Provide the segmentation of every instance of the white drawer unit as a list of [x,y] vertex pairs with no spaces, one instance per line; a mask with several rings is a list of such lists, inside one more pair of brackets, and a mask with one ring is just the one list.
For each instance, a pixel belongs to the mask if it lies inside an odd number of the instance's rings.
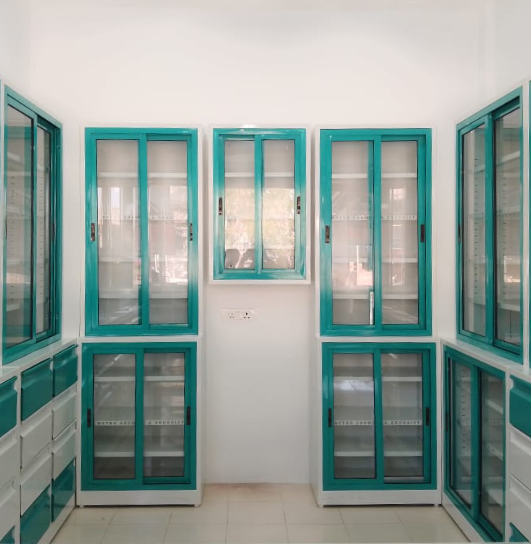
[[76,385],[69,389],[53,400],[52,406],[53,420],[53,439],[57,438],[69,425],[75,421],[76,413]]
[[50,485],[52,473],[52,457],[49,446],[28,468],[22,472],[20,480],[21,496],[21,514],[22,516],[25,512],[46,488]]
[[76,427],[74,423],[67,429],[52,443],[52,476],[55,480],[75,457],[76,451],[76,444],[75,435]]
[[509,504],[509,521],[522,533],[528,538],[531,537],[531,490],[526,487],[522,483],[512,476],[511,475],[509,483],[509,496],[508,500]]
[[20,461],[17,437],[15,432],[11,432],[0,439],[0,490],[9,482],[18,475],[20,467]]
[[531,490],[531,438],[514,428],[511,428],[509,449],[510,471],[512,476],[513,476]]
[[18,494],[14,484],[9,484],[0,490],[0,535],[4,536],[15,525],[15,521],[19,516]]
[[32,460],[38,454],[51,442],[52,434],[52,416],[51,403],[22,423],[21,428],[21,465],[24,469]]

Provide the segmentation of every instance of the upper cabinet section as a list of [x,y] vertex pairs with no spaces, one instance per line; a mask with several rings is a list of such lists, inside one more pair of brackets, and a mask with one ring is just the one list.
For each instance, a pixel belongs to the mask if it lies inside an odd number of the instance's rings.
[[303,280],[307,278],[306,223],[307,198],[306,189],[306,129],[215,129],[213,135],[213,280]]
[[198,183],[198,134],[196,129],[86,129],[87,230],[86,273],[86,335],[197,334],[198,310]]
[[519,89],[457,126],[458,164],[458,231],[457,258],[458,264],[457,323],[458,333],[465,339],[500,349],[512,358],[521,359],[522,347],[522,231],[522,147],[523,143],[521,97]]
[[321,335],[415,335],[431,333],[430,194],[431,168],[431,131],[427,129],[381,130],[320,130],[320,224],[319,228],[321,291]]
[[60,333],[61,235],[60,221],[61,169],[61,124],[10,89],[6,88],[4,121],[5,125],[5,222],[3,322],[3,362],[10,362],[59,338]]

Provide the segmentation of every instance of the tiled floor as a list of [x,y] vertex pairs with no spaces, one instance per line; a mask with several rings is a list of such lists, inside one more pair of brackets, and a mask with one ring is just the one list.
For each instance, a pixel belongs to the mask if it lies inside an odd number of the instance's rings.
[[419,507],[317,507],[309,485],[214,485],[206,487],[204,501],[201,507],[158,507],[82,508],[74,511],[54,540],[55,544],[130,544],[227,543],[231,544],[296,543],[352,543],[453,542],[467,542],[466,538],[443,509],[431,506]]

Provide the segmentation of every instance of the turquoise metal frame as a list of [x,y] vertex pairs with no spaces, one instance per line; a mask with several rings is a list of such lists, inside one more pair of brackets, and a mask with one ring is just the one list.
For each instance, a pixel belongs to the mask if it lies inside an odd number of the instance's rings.
[[[3,303],[2,348],[4,365],[60,339],[61,333],[62,283],[62,124],[47,113],[6,85],[5,97],[4,119],[7,119],[7,112],[9,107],[16,109],[32,120],[32,195],[36,195],[37,179],[37,131],[40,127],[50,134],[51,171],[50,176],[50,216],[51,222],[49,226],[50,238],[50,300],[49,329],[37,334],[35,321],[37,298],[36,266],[37,214],[36,199],[33,197],[31,222],[32,226],[32,282],[28,287],[32,301],[32,310],[28,320],[30,324],[30,339],[10,347],[6,347],[7,328],[6,323],[6,278],[7,270],[4,265]],[[7,168],[4,168],[4,214],[6,217],[7,203]],[[4,143],[4,156],[7,157],[9,128],[5,124]],[[7,262],[7,249],[4,243],[3,254],[4,263]]]
[[[437,488],[437,467],[436,456],[437,452],[436,383],[436,345],[432,343],[346,343],[331,342],[322,344],[322,389],[323,393],[322,408],[323,464],[323,491],[354,490],[428,490]],[[423,416],[429,408],[431,415],[428,421],[424,415],[423,436],[423,460],[424,466],[422,482],[384,482],[384,463],[382,390],[381,353],[422,354],[423,374]],[[334,422],[333,357],[337,353],[372,354],[374,362],[375,454],[376,464],[376,473],[374,478],[360,479],[335,479],[334,474],[334,427],[328,425],[326,414],[330,411]]]
[[[496,213],[494,206],[494,161],[494,122],[507,114],[522,108],[523,89],[520,87],[458,124],[456,134],[456,142],[457,218],[455,235],[456,243],[456,321],[458,338],[469,343],[522,364],[523,320],[523,289],[521,281],[520,288],[520,332],[521,344],[518,346],[496,339],[496,318],[495,305],[496,283],[495,245]],[[485,152],[486,171],[485,182],[485,212],[490,221],[486,221],[485,247],[486,271],[486,333],[484,337],[464,329],[463,317],[464,269],[463,265],[464,251],[461,234],[465,218],[463,207],[463,139],[466,134],[484,124],[486,133]],[[520,242],[520,277],[523,278],[523,236]],[[520,138],[520,153],[523,158],[523,123],[521,123]],[[520,184],[521,192],[523,196],[523,161],[521,161]],[[520,198],[520,221],[523,226],[523,200]]]
[[[198,234],[201,230],[198,221],[198,129],[180,128],[171,129],[161,128],[85,128],[86,211],[85,328],[87,336],[118,336],[198,334],[198,285],[199,281],[198,258]],[[141,252],[141,283],[139,300],[141,323],[137,325],[100,325],[98,311],[99,302],[98,287],[98,247],[91,239],[91,224],[95,223],[97,236],[97,213],[98,215],[96,144],[98,140],[133,140],[139,142],[139,172]],[[192,227],[192,239],[188,238],[188,324],[150,324],[149,319],[149,253],[147,231],[147,149],[145,144],[149,141],[187,141],[188,197],[188,221]]]
[[[480,513],[480,494],[481,484],[480,480],[481,452],[481,390],[480,379],[481,373],[487,373],[505,382],[505,375],[503,371],[499,370],[445,345],[444,350],[444,406],[445,428],[444,461],[444,492],[460,512],[486,541],[504,542],[504,535],[499,533]],[[471,407],[472,443],[472,464],[476,469],[472,475],[472,503],[469,508],[459,495],[452,489],[450,480],[451,470],[452,449],[451,430],[453,426],[451,406],[451,391],[450,376],[451,360],[470,369],[472,381],[471,385],[472,397]],[[503,439],[503,451],[504,461],[506,458],[506,441]],[[505,483],[503,483],[503,500],[505,508]],[[505,419],[505,403],[503,417]]]
[[[197,394],[197,344],[192,342],[116,343],[84,344],[82,350],[82,405],[81,432],[82,436],[81,451],[81,489],[90,491],[159,490],[196,490]],[[135,383],[135,475],[133,479],[112,480],[94,479],[92,470],[94,461],[93,425],[89,427],[85,415],[89,409],[94,413],[93,394],[94,390],[93,357],[99,354],[133,354],[136,358]],[[185,467],[183,478],[143,478],[144,449],[143,438],[143,413],[144,355],[146,353],[185,353],[185,406],[190,408],[190,424],[185,425],[184,455]]]
[[[431,334],[432,324],[431,294],[432,290],[431,239],[431,152],[432,146],[431,129],[322,129],[320,136],[320,210],[319,240],[321,260],[320,273],[320,322],[321,334],[325,336],[426,336]],[[374,276],[375,316],[373,325],[339,325],[333,323],[332,256],[332,244],[326,242],[326,228],[332,229],[332,142],[365,141],[373,144],[369,162],[369,209],[373,209],[371,230],[374,252]],[[417,141],[418,156],[417,234],[418,246],[418,284],[419,320],[417,324],[382,324],[382,300],[381,275],[382,264],[381,229],[381,143],[390,141]],[[425,229],[424,242],[421,241],[421,228]]]
[[[305,260],[306,252],[306,130],[301,128],[293,129],[274,128],[270,129],[258,129],[242,128],[238,129],[218,128],[213,130],[213,201],[216,205],[212,208],[214,233],[213,250],[213,279],[218,280],[305,280],[307,264]],[[294,206],[297,206],[297,197],[300,197],[300,214],[294,209],[295,229],[295,264],[293,269],[262,269],[262,201],[263,179],[263,153],[262,142],[268,140],[292,140],[294,144],[295,164],[295,193]],[[224,265],[225,243],[225,213],[219,214],[217,204],[220,198],[225,199],[225,168],[224,147],[226,140],[246,140],[255,142],[255,164],[254,168],[255,192],[255,269],[226,269]]]

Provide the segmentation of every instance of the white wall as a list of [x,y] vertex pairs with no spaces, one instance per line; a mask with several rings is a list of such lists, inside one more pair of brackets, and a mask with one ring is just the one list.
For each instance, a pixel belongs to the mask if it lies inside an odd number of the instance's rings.
[[[189,126],[243,123],[373,126],[432,126],[435,130],[433,211],[434,215],[434,269],[437,281],[434,297],[435,322],[439,332],[451,334],[454,328],[454,127],[458,112],[475,107],[482,90],[481,55],[484,47],[481,27],[482,0],[254,0],[181,0],[32,0],[30,94],[64,123],[65,270],[64,287],[64,322],[66,335],[77,335],[80,309],[80,279],[83,273],[83,127],[103,125],[158,125]],[[207,394],[206,479],[211,482],[307,482],[309,477],[309,348],[313,327],[311,315],[313,296],[312,286],[214,286],[206,288],[207,368]],[[220,312],[226,307],[249,307],[257,309],[256,320],[244,323],[228,322]],[[0,74],[7,67],[4,55],[0,57]]]

